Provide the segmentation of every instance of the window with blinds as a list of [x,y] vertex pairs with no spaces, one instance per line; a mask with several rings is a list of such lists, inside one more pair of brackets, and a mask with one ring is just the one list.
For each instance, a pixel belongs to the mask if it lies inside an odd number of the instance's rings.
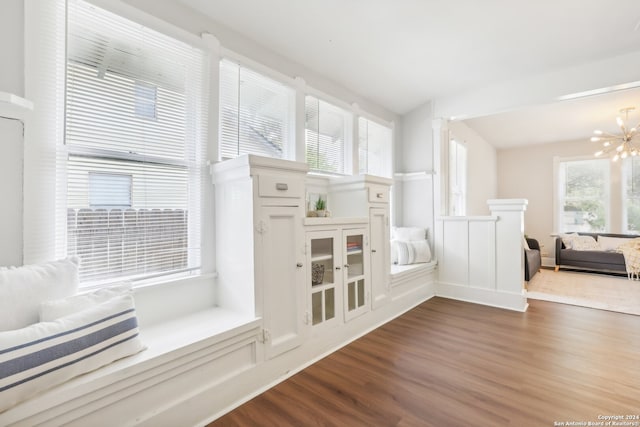
[[66,66],[66,108],[65,147],[59,155],[58,169],[64,172],[67,184],[59,203],[65,204],[67,212],[66,236],[67,254],[81,257],[80,277],[83,284],[126,278],[137,279],[180,273],[197,272],[200,266],[200,217],[203,173],[206,156],[204,139],[206,134],[205,53],[199,49],[79,0],[71,0],[68,13],[68,46]]
[[359,170],[360,174],[367,174],[389,178],[393,178],[392,151],[392,129],[362,117],[358,119],[359,151]]
[[295,93],[292,88],[252,70],[228,60],[221,60],[220,65],[220,115],[219,119],[220,139],[220,159],[234,158],[242,154],[251,154],[279,158],[287,158],[290,146],[293,142],[293,125]]
[[306,160],[311,170],[339,174],[345,174],[347,171],[345,167],[345,153],[348,141],[350,113],[338,107],[312,96],[305,96],[305,130]]

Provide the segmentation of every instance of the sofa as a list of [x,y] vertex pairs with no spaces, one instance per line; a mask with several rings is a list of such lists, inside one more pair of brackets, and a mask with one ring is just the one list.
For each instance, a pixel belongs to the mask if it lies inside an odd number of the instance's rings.
[[640,236],[634,235],[606,233],[591,233],[581,232],[572,234],[580,236],[590,236],[598,243],[593,247],[589,247],[584,245],[577,247],[567,247],[567,241],[572,239],[564,235],[556,237],[555,256],[555,271],[566,267],[586,270],[625,274],[627,273],[624,256],[621,252],[616,252],[616,248],[626,240],[636,238]]
[[541,254],[539,242],[537,240],[530,238],[525,238],[527,245],[524,249],[525,267],[525,276],[524,280],[528,282],[532,279],[535,274],[540,270],[541,266]]

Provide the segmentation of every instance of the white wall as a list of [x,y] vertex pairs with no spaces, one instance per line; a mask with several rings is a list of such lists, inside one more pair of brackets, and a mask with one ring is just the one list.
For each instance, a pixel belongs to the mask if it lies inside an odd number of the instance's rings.
[[488,200],[497,198],[497,158],[496,149],[473,130],[464,123],[459,121],[453,121],[449,123],[449,128],[452,138],[465,143],[467,150],[467,215],[469,216],[489,214]]
[[[547,254],[542,256],[555,257],[555,239],[549,235],[555,232],[553,219],[554,189],[554,157],[565,158],[586,156],[593,157],[593,147],[583,140],[579,140],[498,150],[498,198],[523,198],[528,199],[528,206],[525,215],[525,234],[536,239],[544,245],[543,252]],[[611,232],[621,232],[621,225],[620,172],[619,163],[612,164],[611,199]]]
[[395,199],[395,212],[394,221],[395,225],[412,226],[419,226],[429,228],[433,233],[434,227],[433,194],[433,177],[430,173],[434,171],[433,152],[433,130],[432,126],[433,118],[431,102],[426,104],[404,115],[399,122],[402,133],[402,140],[395,152],[396,158],[396,172],[405,173],[427,172],[427,175],[409,178],[396,177],[394,185]]
[[[0,265],[21,265],[23,247],[22,242],[22,168],[23,150],[22,125],[17,121],[0,118],[0,198],[3,202],[4,208],[0,210]],[[23,0],[3,0],[2,5],[2,12],[0,16],[0,53],[3,59],[0,68],[0,91],[22,96],[24,92],[23,53]]]
[[0,91],[11,93],[21,96],[24,94],[23,49],[23,43],[24,39],[23,30],[24,13],[23,8],[23,0],[2,0],[2,12],[0,15],[0,53],[2,57],[2,66],[0,66]]

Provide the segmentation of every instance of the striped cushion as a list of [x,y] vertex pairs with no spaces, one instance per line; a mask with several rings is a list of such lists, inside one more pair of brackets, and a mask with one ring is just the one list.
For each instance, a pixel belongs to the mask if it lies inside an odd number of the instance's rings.
[[133,297],[129,295],[122,295],[77,313],[63,317],[51,322],[41,322],[22,329],[0,333],[0,412],[37,393],[62,383],[76,376],[96,369],[113,361],[138,352],[145,349],[138,336],[138,329]]

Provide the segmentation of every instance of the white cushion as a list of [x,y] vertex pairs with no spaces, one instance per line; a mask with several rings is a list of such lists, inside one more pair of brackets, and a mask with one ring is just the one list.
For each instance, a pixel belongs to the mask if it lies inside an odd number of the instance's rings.
[[397,264],[398,262],[398,248],[397,241],[393,240],[390,243],[391,264]]
[[427,237],[427,229],[420,227],[392,227],[391,234],[391,240],[408,241],[414,241],[425,240]]
[[600,247],[597,241],[591,236],[577,236],[572,238],[571,245],[572,243],[572,249],[580,251],[581,250],[600,250]]
[[526,239],[523,234],[522,239],[522,244],[524,249],[526,250],[530,250],[529,244],[528,243]]
[[598,242],[601,250],[606,251],[615,251],[622,245],[628,243],[634,239],[627,238],[615,237],[602,236],[598,235]]
[[560,236],[566,249],[572,249],[573,245],[573,242],[572,244],[574,238],[580,236],[576,233],[571,233],[569,234],[561,234]]
[[144,349],[138,335],[138,329],[133,297],[129,295],[121,295],[75,314],[63,317],[52,322],[41,322],[19,330],[0,332],[0,412],[42,391],[62,383],[76,376],[96,369],[119,359],[136,353]]
[[40,305],[43,301],[67,297],[76,293],[78,286],[78,258],[70,258],[64,260],[4,269],[0,270],[0,331],[19,329],[38,322]]
[[405,265],[429,262],[431,259],[431,254],[429,245],[427,240],[411,241],[401,241],[397,240],[393,242],[396,247],[398,257],[397,264],[400,265]]
[[107,301],[117,296],[129,294],[133,291],[131,282],[127,281],[104,288],[101,288],[93,291],[64,298],[55,300],[42,302],[40,306],[40,322],[52,321],[65,316],[76,313],[93,306]]

